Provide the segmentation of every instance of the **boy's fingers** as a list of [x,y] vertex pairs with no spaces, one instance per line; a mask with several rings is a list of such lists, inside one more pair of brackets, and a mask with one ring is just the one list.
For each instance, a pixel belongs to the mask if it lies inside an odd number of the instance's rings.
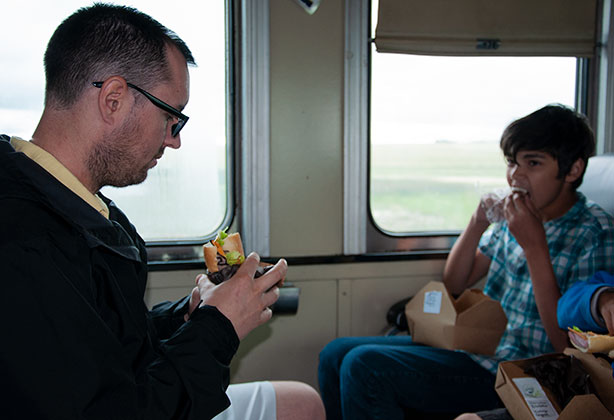
[[607,291],[602,293],[599,297],[598,304],[599,311],[606,324],[606,326],[610,335],[614,335],[614,292]]
[[614,335],[614,314],[609,311],[605,311],[605,312],[601,314],[605,322],[607,330],[610,335]]
[[533,215],[537,218],[541,219],[541,216],[539,211],[535,206],[533,202],[527,194],[522,194],[523,198],[523,203]]

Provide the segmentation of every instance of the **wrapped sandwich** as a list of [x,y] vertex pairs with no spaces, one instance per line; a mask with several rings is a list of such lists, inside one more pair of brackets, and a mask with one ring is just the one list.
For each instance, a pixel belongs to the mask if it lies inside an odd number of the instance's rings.
[[[220,231],[216,238],[203,246],[203,254],[207,270],[207,275],[210,281],[217,284],[229,279],[237,272],[240,266],[244,262],[245,258],[242,242],[239,233],[234,233],[228,234],[224,231]],[[261,263],[255,274],[255,278],[260,277],[274,266],[267,263]],[[281,286],[282,280],[278,286]]]
[[528,189],[517,185],[513,185],[509,188],[496,189],[491,192],[487,193],[482,196],[480,204],[484,210],[487,218],[491,223],[497,223],[505,220],[504,211],[504,205],[507,197],[515,193],[530,196]]
[[568,328],[568,335],[573,346],[586,353],[604,353],[609,355],[607,356],[614,359],[614,337],[606,334],[598,334],[591,332],[585,332],[576,327]]

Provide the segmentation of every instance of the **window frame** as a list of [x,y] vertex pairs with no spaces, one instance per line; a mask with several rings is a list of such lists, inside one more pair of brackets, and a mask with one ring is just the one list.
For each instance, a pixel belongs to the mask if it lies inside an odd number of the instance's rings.
[[[269,0],[254,2],[247,0],[227,0],[226,18],[227,26],[226,36],[230,51],[227,63],[227,128],[228,132],[227,151],[228,206],[226,215],[220,229],[228,229],[241,232],[244,248],[257,252],[264,257],[269,256],[269,190],[270,186],[269,173],[270,160],[269,145],[270,132],[269,65]],[[202,245],[216,236],[216,232],[195,240],[156,242],[147,242],[148,266],[153,271],[181,270],[191,268],[203,268]]]
[[[237,190],[235,157],[236,153],[235,146],[239,127],[237,122],[240,111],[237,99],[238,81],[237,73],[240,69],[240,61],[237,54],[241,49],[237,36],[240,26],[240,15],[236,15],[240,9],[235,0],[225,0],[225,35],[227,48],[225,97],[226,116],[226,178],[227,182],[226,195],[227,208],[219,230],[224,229],[231,225],[236,216]],[[212,232],[207,235],[193,239],[156,241],[145,241],[148,254],[148,266],[155,271],[171,269],[175,266],[182,269],[186,268],[186,264],[202,265],[202,245],[215,238],[217,232]]]

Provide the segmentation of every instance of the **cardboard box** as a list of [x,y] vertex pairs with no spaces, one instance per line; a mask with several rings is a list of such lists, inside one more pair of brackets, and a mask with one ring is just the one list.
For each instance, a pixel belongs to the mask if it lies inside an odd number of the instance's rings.
[[[530,359],[503,362],[499,364],[495,386],[496,391],[511,415],[516,420],[548,420],[552,419],[567,420],[587,419],[598,420],[614,419],[614,383],[611,366],[602,359],[597,359],[593,355],[583,353],[575,349],[566,349],[564,353],[550,354]],[[552,359],[569,357],[570,354],[578,358],[589,375],[597,394],[577,395],[561,410],[550,390],[539,385],[535,385],[536,379],[524,372],[525,367],[539,359]]]
[[434,281],[429,283],[408,302],[405,308],[409,329],[412,337],[415,342],[446,349],[462,349],[473,353],[489,355],[493,354],[499,342],[507,324],[507,319],[501,307],[500,303],[488,297],[478,289],[466,290],[457,300],[451,296],[443,283]]

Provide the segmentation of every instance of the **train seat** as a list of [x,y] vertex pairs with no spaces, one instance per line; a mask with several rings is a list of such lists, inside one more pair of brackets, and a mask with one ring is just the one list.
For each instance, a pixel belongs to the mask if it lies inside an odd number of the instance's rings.
[[581,192],[589,199],[597,203],[613,216],[614,214],[614,154],[597,155],[590,158],[584,177],[582,185],[577,189]]

